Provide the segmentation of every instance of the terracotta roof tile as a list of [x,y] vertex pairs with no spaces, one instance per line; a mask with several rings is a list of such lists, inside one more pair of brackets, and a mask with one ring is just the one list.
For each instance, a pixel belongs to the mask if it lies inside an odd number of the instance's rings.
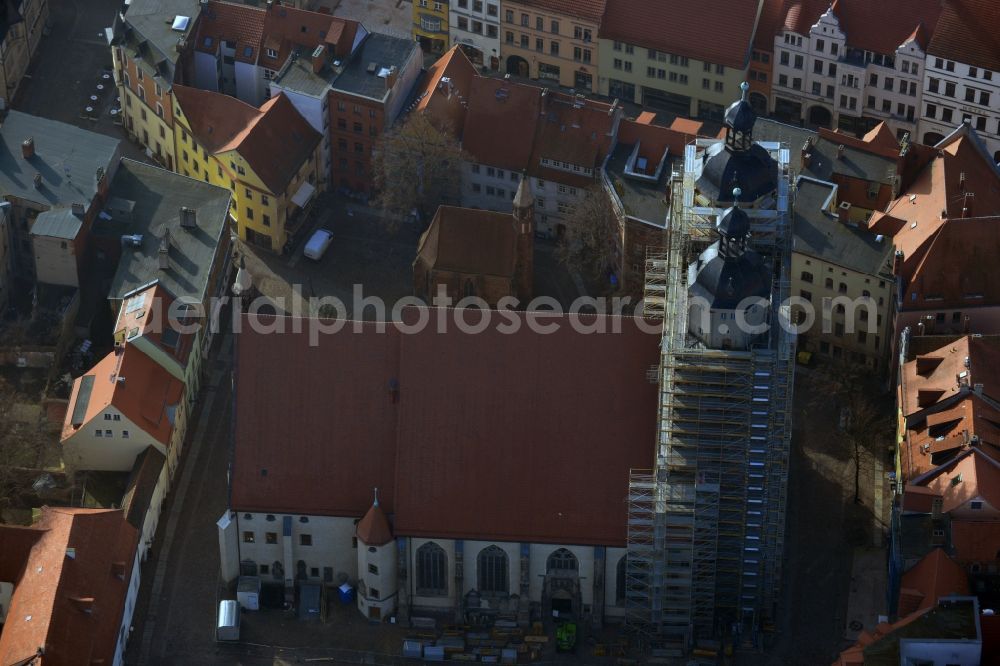
[[942,0],[943,7],[927,49],[928,54],[1000,72],[1000,17],[995,0]]
[[259,55],[260,44],[264,25],[264,10],[256,7],[240,4],[210,0],[207,5],[199,14],[194,39],[194,48],[199,51],[214,54],[218,53],[222,41],[229,41],[234,49],[234,59],[245,63],[256,63]]
[[299,113],[283,93],[269,99],[258,109],[236,98],[223,94],[175,84],[173,93],[197,140],[206,150],[219,154],[232,150],[239,152],[272,193],[278,196],[283,195],[289,183],[305,161],[311,158],[322,137]]
[[913,482],[925,486],[943,497],[942,512],[949,513],[966,505],[971,500],[980,498],[993,509],[1000,511],[1000,463],[978,449],[973,448]]
[[418,102],[415,111],[427,114],[460,136],[465,123],[467,105],[473,80],[478,77],[475,68],[459,46],[454,46],[432,65],[428,69],[422,90],[417,95]]
[[356,529],[356,536],[360,542],[368,546],[381,546],[393,541],[392,531],[387,516],[379,504],[375,502],[358,523]]
[[515,275],[517,234],[511,214],[440,205],[427,231],[421,237],[417,253],[418,257],[428,267],[465,273],[510,277]]
[[898,609],[899,616],[904,617],[914,612],[936,606],[939,598],[951,595],[969,595],[968,577],[963,568],[953,560],[940,548],[935,548],[910,569],[903,574],[900,584],[900,599]]
[[[393,517],[395,535],[624,546],[625,536],[624,503],[630,469],[651,466],[656,388],[644,379],[649,368],[657,365],[659,335],[640,332],[631,319],[579,317],[510,313],[519,329],[504,336],[495,317],[484,332],[469,336],[448,325],[446,334],[429,329],[405,335],[393,324],[380,334],[377,323],[349,324],[336,334],[321,336],[317,345],[310,345],[308,332],[264,335],[244,325],[236,349],[236,425],[232,501],[233,509],[360,517],[370,508],[372,487],[379,487],[380,506]],[[569,321],[622,325],[621,334],[583,334],[572,331]],[[556,332],[540,336],[529,329],[525,320],[561,324]],[[335,486],[326,481],[335,469],[351,469]],[[466,312],[465,319],[475,326],[475,313]],[[279,378],[268,382],[256,381],[261,376]]]
[[762,6],[756,30],[754,34],[753,46],[757,51],[774,52],[774,40],[783,23],[788,11],[789,0],[763,0]]
[[[541,164],[542,158],[593,169],[595,176],[586,177],[578,173],[566,173],[566,176],[578,176],[580,185],[585,186],[596,178],[597,169],[610,149],[613,128],[616,116],[609,104],[578,98],[558,92],[549,91],[541,97],[541,104],[529,170],[534,175],[540,169],[546,168]],[[566,180],[565,175],[549,173],[550,179],[562,182]]]
[[[150,436],[165,446],[169,444],[173,428],[172,418],[173,408],[182,400],[184,384],[144,353],[131,345],[126,344],[120,350],[109,353],[84,375],[74,381],[62,434],[63,442],[89,424],[109,406],[113,406]],[[86,387],[88,383],[92,386],[88,396]]]
[[677,2],[641,0],[608,0],[606,13],[600,31],[601,38],[613,40],[718,64],[742,69],[748,63],[760,0],[702,0],[698,2]]
[[870,0],[837,0],[833,14],[838,18],[842,30],[846,33],[848,46],[883,54],[892,54],[915,33],[918,26],[923,25],[925,30],[933,30],[941,10],[941,0],[905,0],[905,2],[885,0],[874,2]]
[[902,275],[904,282],[903,309],[945,309],[1000,304],[1000,276],[990,268],[995,257],[1000,255],[1000,234],[996,233],[998,222],[994,217],[982,217],[1000,209],[1000,172],[985,153],[974,130],[964,125],[938,147],[938,154],[916,176],[912,184],[882,212],[875,212],[868,225],[872,231],[892,236],[896,248],[903,253]]
[[782,29],[794,32],[801,35],[808,35],[811,27],[830,7],[830,3],[826,0],[791,0],[785,4],[785,15],[781,25]]
[[[124,520],[122,511],[42,507],[42,516],[33,528],[41,533],[28,555],[21,576],[16,579],[6,622],[0,635],[0,664],[15,664],[36,653],[38,648],[44,646],[44,664],[54,666],[77,664],[109,664],[113,663],[137,542],[137,531]],[[0,530],[0,551],[4,550],[11,531],[5,527]],[[116,563],[124,566],[124,578],[116,576]],[[84,612],[85,607],[93,608],[94,612]],[[70,548],[74,549],[72,558],[67,554]]]
[[1000,561],[1000,521],[992,520],[977,521],[952,519],[951,524],[951,541],[954,551],[954,557],[956,561],[964,563],[994,563]]
[[512,0],[506,3],[516,10],[520,7],[525,7],[555,14],[560,14],[570,17],[576,17],[588,20],[595,23],[600,23],[605,14],[605,5],[607,0]]
[[513,82],[477,76],[472,81],[464,130],[462,134],[462,147],[477,161],[497,167],[522,171],[527,170],[531,159],[536,128],[539,122],[541,95],[541,88]]

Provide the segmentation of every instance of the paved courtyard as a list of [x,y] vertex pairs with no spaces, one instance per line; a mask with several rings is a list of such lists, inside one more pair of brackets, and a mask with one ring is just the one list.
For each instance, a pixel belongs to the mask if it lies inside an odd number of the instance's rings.
[[[26,78],[18,92],[13,105],[19,111],[56,120],[121,139],[123,156],[148,162],[139,146],[129,141],[120,125],[115,124],[111,110],[115,105],[116,94],[113,77],[102,78],[112,70],[111,54],[104,29],[110,27],[122,4],[121,0],[50,0],[50,34],[44,37]],[[88,116],[85,110],[89,105],[95,110]]]
[[[318,202],[313,214],[314,228],[326,228],[334,234],[333,243],[319,262],[302,256],[302,240],[292,254],[279,256],[241,244],[240,251],[259,291],[277,304],[277,309],[288,313],[317,314],[318,300],[310,309],[309,298],[333,296],[345,304],[347,317],[375,319],[375,308],[367,307],[362,314],[355,306],[355,289],[365,296],[379,297],[387,304],[386,314],[399,299],[413,295],[412,270],[421,231],[415,224],[403,224],[393,231],[388,230],[379,215],[379,211],[336,195],[328,195]],[[553,297],[566,308],[585,291],[567,268],[559,263],[555,255],[555,245],[551,242],[535,240],[535,294]],[[302,234],[302,239],[308,238],[310,231]]]

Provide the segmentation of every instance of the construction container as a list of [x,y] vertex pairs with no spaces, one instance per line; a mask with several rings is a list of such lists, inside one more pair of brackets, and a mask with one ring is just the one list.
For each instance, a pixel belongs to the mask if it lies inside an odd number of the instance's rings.
[[404,640],[403,642],[402,655],[404,658],[417,659],[421,658],[423,654],[423,643],[418,640]]
[[302,583],[299,587],[299,594],[298,615],[299,619],[318,619],[320,615],[321,587],[319,583]]
[[237,593],[237,600],[243,609],[255,611],[259,610],[261,586],[261,581],[259,577],[253,576],[242,576],[238,578]]
[[425,661],[434,662],[443,662],[445,659],[445,652],[443,647],[437,646],[425,646],[423,652],[423,657]]
[[240,637],[240,604],[235,600],[224,600],[220,602],[217,623],[216,639],[219,641],[238,641]]

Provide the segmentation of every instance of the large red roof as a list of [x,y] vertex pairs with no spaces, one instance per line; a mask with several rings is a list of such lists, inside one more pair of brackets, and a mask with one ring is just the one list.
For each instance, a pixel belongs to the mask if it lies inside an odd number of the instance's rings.
[[967,64],[1000,72],[1000,11],[995,0],[943,0],[941,13],[927,50],[930,55],[937,56]]
[[[892,54],[916,32],[918,41],[922,34],[933,30],[941,10],[941,0],[836,0],[834,13],[846,35],[848,45],[856,48],[883,54]],[[923,30],[916,30],[923,25]]]
[[[236,402],[236,445],[232,492],[233,509],[360,517],[370,508],[373,487],[379,487],[380,506],[393,517],[393,531],[398,535],[623,546],[626,538],[625,506],[629,469],[651,467],[655,439],[656,387],[647,380],[648,369],[657,365],[659,335],[640,331],[631,319],[601,318],[606,325],[621,324],[621,334],[583,334],[572,331],[570,317],[510,312],[476,335],[460,333],[450,318],[447,331],[404,334],[393,324],[382,334],[369,322],[354,334],[351,321],[337,334],[320,336],[317,346],[310,346],[307,332],[270,335],[250,332],[247,324],[237,339]],[[560,324],[555,333],[541,335],[528,329],[528,321]],[[497,326],[514,320],[521,327],[515,334],[503,334]]]
[[609,0],[600,32],[602,38],[617,41],[735,68],[743,68],[748,61],[758,15],[759,0],[701,0],[697,2],[634,0]]
[[462,147],[476,161],[502,168],[520,171],[526,170],[530,163],[536,130],[539,119],[542,88],[509,81],[477,76],[472,79],[468,99],[468,107],[462,139]]
[[[33,528],[40,534],[25,558],[20,576],[16,579],[6,622],[0,635],[0,664],[18,664],[44,647],[43,666],[67,666],[81,664],[112,664],[114,656],[138,538],[135,528],[126,522],[122,511],[44,507],[40,519]],[[6,549],[8,537],[12,535],[20,544],[24,535],[11,532],[15,529],[4,526],[0,530],[0,552]]]
[[585,19],[596,23],[600,23],[605,10],[606,0],[511,0],[506,3],[516,9],[523,7],[535,10]]

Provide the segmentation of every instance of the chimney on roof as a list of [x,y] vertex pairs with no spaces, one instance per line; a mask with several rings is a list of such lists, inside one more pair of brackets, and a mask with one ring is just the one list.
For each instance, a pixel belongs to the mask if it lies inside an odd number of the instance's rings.
[[901,270],[904,257],[902,250],[896,250],[893,260],[893,275],[898,276],[901,274]]
[[964,193],[966,185],[966,175],[964,171],[960,173],[959,184],[959,191]]
[[801,150],[801,163],[803,169],[809,169],[811,165],[812,153],[812,143],[810,139],[807,139],[804,143]]
[[35,154],[35,143],[33,137],[29,137],[22,142],[22,156],[24,159],[28,159],[32,158]]
[[195,228],[197,220],[196,213],[196,209],[185,206],[180,207],[180,225],[182,228],[191,229]]
[[81,203],[71,203],[71,209],[73,214],[79,217],[83,217],[86,211],[85,206]]
[[42,181],[42,177],[40,173],[36,172],[33,177],[33,182],[35,189],[41,189],[43,184]]
[[315,74],[319,74],[325,64],[326,48],[325,44],[320,44],[314,51],[312,55],[312,69]]
[[385,77],[385,82],[386,90],[392,90],[395,85],[398,78],[398,68],[394,65],[389,67],[388,71]]
[[169,228],[163,232],[165,233],[158,249],[158,265],[161,270],[167,270],[169,267],[169,249],[170,245]]
[[844,144],[840,144],[837,148],[837,159],[843,159],[844,154],[846,149]]
[[92,597],[83,597],[71,596],[69,599],[78,609],[85,613],[89,614],[93,612],[94,598]]
[[852,204],[847,201],[841,201],[837,209],[838,220],[845,225],[851,224],[850,215]]

